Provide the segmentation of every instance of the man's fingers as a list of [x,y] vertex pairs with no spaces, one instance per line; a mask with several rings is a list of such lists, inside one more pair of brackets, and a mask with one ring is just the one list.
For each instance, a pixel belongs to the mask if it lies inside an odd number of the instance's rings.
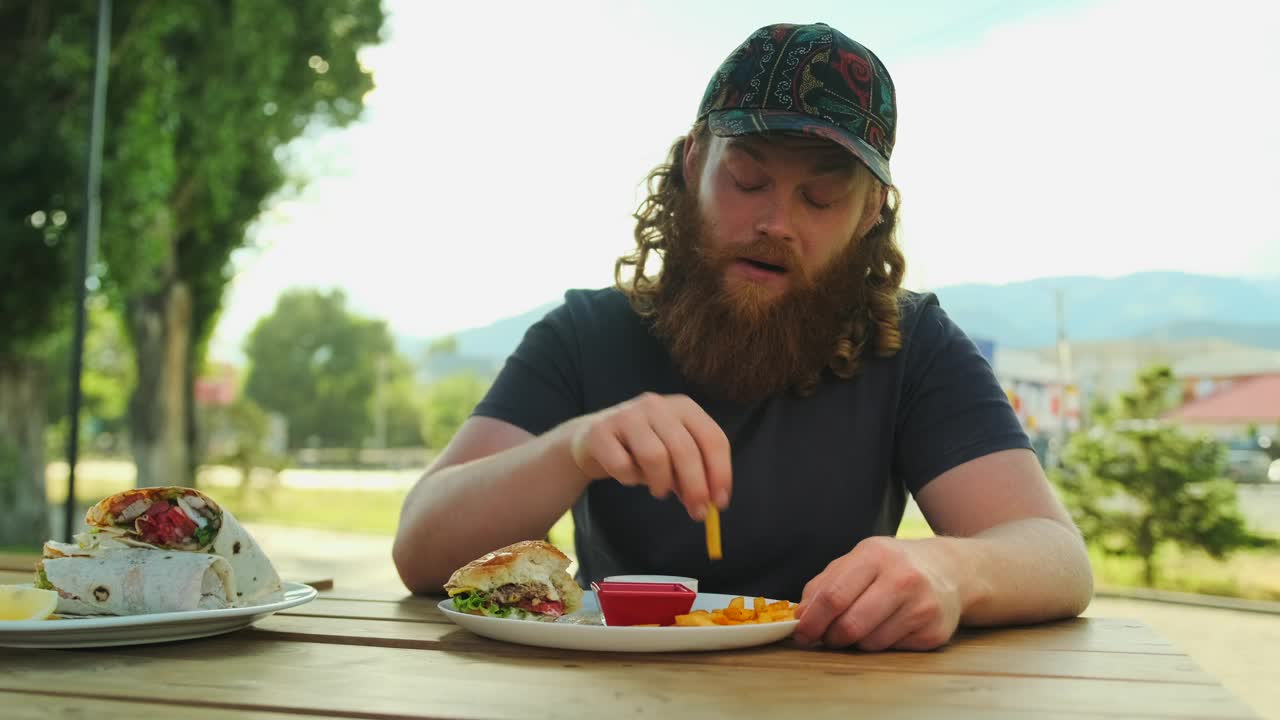
[[906,598],[896,592],[888,583],[881,581],[874,584],[863,593],[844,614],[833,622],[824,636],[824,643],[832,647],[846,647],[875,634],[892,618],[903,605]]
[[917,629],[916,617],[907,604],[901,604],[893,613],[877,627],[863,638],[854,641],[859,649],[870,652],[878,652],[894,646]]
[[799,620],[794,635],[798,642],[808,644],[825,637],[832,623],[846,612],[874,581],[877,573],[877,567],[871,563],[861,562],[850,556],[850,560],[839,567],[830,567],[807,586],[796,613]]
[[664,445],[669,456],[671,465],[674,471],[674,483],[677,494],[688,510],[691,516],[700,521],[705,516],[707,503],[710,496],[704,471],[704,465],[700,450],[687,429],[673,414],[651,418],[652,429]]
[[732,488],[731,451],[728,439],[718,424],[699,406],[692,400],[685,398],[685,402],[681,402],[679,408],[679,416],[684,426],[699,448],[710,499],[721,509],[726,509],[730,501]]
[[642,484],[643,480],[639,469],[634,463],[630,453],[623,444],[620,437],[606,428],[601,428],[593,431],[588,439],[587,452],[591,460],[598,464],[606,475],[614,478],[623,485],[632,486]]
[[939,625],[927,625],[917,629],[895,643],[894,647],[902,650],[923,651],[935,650],[950,641],[950,635]]
[[662,498],[669,494],[673,486],[671,460],[666,447],[650,425],[646,417],[640,414],[630,414],[621,419],[621,441],[630,453],[633,462],[639,467],[642,483],[646,485],[654,497]]

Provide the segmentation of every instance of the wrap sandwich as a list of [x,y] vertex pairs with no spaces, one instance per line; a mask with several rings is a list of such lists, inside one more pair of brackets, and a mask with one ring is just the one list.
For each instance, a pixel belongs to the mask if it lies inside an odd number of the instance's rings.
[[238,607],[273,601],[283,597],[283,584],[268,556],[232,514],[199,490],[185,487],[150,487],[125,491],[106,497],[87,511],[85,520],[97,542],[80,542],[87,547],[97,544],[104,548],[111,541],[134,547],[211,554],[225,559],[234,573],[236,589],[233,605]]
[[57,591],[59,596],[56,613],[67,615],[133,615],[228,608],[232,606],[236,587],[234,574],[227,560],[212,554],[125,547],[102,550],[87,550],[78,545],[49,542],[44,547],[44,558],[36,564],[35,587]]

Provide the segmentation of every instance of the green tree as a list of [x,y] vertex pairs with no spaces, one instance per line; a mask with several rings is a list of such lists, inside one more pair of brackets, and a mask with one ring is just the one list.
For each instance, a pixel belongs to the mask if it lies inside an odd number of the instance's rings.
[[1107,553],[1137,555],[1143,562],[1145,583],[1153,586],[1158,576],[1158,551],[1167,544],[1200,549],[1219,559],[1236,549],[1255,544],[1238,509],[1234,484],[1222,478],[1226,449],[1212,438],[1191,435],[1159,419],[1176,401],[1176,384],[1168,367],[1153,367],[1139,374],[1136,387],[1100,409],[1097,423],[1090,431],[1074,435],[1065,447],[1063,467],[1053,475],[1085,537]]
[[242,496],[250,489],[253,470],[261,467],[277,472],[285,467],[286,459],[270,447],[271,433],[271,421],[269,415],[251,399],[241,394],[234,402],[227,406],[205,408],[202,414],[201,433],[204,439],[200,460],[204,462],[225,464],[237,468],[240,474],[239,492]]
[[298,448],[314,443],[328,447],[360,447],[373,434],[374,426],[372,407],[379,381],[379,357],[394,357],[393,339],[384,322],[364,318],[347,310],[345,295],[340,291],[290,290],[281,296],[273,312],[255,325],[246,342],[246,352],[250,365],[244,392],[264,409],[280,413],[288,423],[289,447]]
[[430,359],[442,356],[456,356],[459,351],[459,344],[455,335],[447,335],[442,337],[432,340],[427,347],[425,353],[425,358],[429,361]]
[[463,372],[444,377],[430,385],[427,390],[424,405],[422,431],[428,447],[441,450],[449,441],[486,393],[490,383],[472,372]]
[[[130,403],[131,434],[141,484],[190,482],[195,438],[192,385],[227,282],[229,255],[246,242],[245,230],[267,199],[287,186],[277,151],[308,129],[346,125],[358,117],[373,80],[357,60],[359,51],[378,40],[384,18],[380,0],[223,0],[219,2],[167,3],[120,0],[114,3],[107,103],[101,247],[95,270],[112,305],[123,317],[140,379]],[[7,142],[0,158],[0,322],[0,431],[13,458],[0,478],[5,532],[46,538],[43,433],[49,377],[66,372],[50,355],[53,337],[68,330],[73,293],[71,241],[83,232],[83,193],[98,3],[93,0],[30,0],[0,4],[0,134]]]
[[414,377],[413,368],[409,360],[397,353],[386,363],[383,380],[380,386],[381,397],[375,399],[375,412],[382,412],[386,436],[380,439],[386,447],[421,447],[424,441],[422,426],[423,389]]
[[268,199],[287,186],[278,150],[310,128],[345,126],[359,116],[373,81],[358,59],[359,50],[378,41],[384,18],[380,0],[227,0],[215,3],[130,3],[116,26],[121,39],[117,65],[130,69],[113,85],[112,106],[118,108],[107,146],[116,148],[107,165],[154,192],[135,203],[114,202],[106,194],[103,243],[111,290],[128,323],[140,379],[130,404],[131,434],[140,483],[191,482],[194,465],[194,380],[228,280],[230,254],[246,242],[246,230]]
[[[129,396],[135,383],[135,367],[132,350],[119,315],[108,307],[104,296],[96,295],[89,299],[82,376],[83,407],[81,436],[86,443],[98,443],[106,433],[118,439],[127,432]],[[48,415],[50,426],[50,451],[56,454],[65,448],[68,420],[69,378],[66,372],[57,372],[48,377]],[[70,333],[59,333],[51,345],[49,367],[64,368],[69,367],[71,347]]]
[[88,91],[92,83],[91,62],[95,25],[94,3],[55,3],[50,0],[0,3],[0,105],[0,136],[6,139],[0,157],[0,321],[0,544],[37,545],[50,536],[45,488],[45,430],[49,378],[68,371],[51,360],[56,333],[70,325],[72,301],[72,245],[79,233],[89,113]]

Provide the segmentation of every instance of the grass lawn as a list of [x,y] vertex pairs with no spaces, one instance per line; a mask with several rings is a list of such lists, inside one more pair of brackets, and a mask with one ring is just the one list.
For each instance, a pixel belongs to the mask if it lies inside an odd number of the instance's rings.
[[[391,490],[361,490],[299,489],[280,487],[268,491],[256,489],[243,494],[234,489],[218,489],[206,490],[218,503],[232,512],[242,521],[301,527],[320,528],[337,531],[383,534],[393,534],[397,526],[401,505],[407,491]],[[87,505],[113,493],[129,489],[128,485],[116,487],[117,483],[78,479],[76,496],[80,504]],[[65,501],[66,487],[50,488],[49,501],[60,505]]]
[[[395,533],[405,490],[299,489],[280,487],[269,491],[256,489],[243,495],[233,488],[215,489],[210,494],[243,521],[387,535]],[[1161,554],[1156,589],[1254,599],[1280,601],[1280,550],[1241,551],[1220,562],[1200,552],[1166,548]],[[1090,557],[1098,587],[1143,587],[1141,564],[1136,558],[1104,556],[1094,550]],[[84,506],[105,496],[129,488],[129,484],[87,477],[77,479],[77,497]],[[568,552],[573,552],[573,520],[567,513],[549,532],[552,542]],[[897,536],[909,538],[929,537],[933,534],[922,517],[907,514]],[[62,504],[66,488],[58,483],[49,483],[49,502]],[[0,548],[0,552],[30,552],[35,549]]]
[[[1252,550],[1239,552],[1220,562],[1203,552],[1166,547],[1157,555],[1157,577],[1155,589],[1258,600],[1280,601],[1280,550]],[[1108,556],[1095,549],[1090,550],[1090,558],[1096,585],[1102,588],[1146,588],[1141,561],[1134,557]],[[922,518],[907,516],[903,522],[897,536],[911,538],[932,536],[932,531]]]

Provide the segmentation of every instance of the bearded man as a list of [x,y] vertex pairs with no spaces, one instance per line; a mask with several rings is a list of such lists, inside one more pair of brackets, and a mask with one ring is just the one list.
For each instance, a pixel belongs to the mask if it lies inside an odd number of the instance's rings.
[[[564,303],[530,328],[488,393],[406,499],[392,556],[406,586],[416,592],[438,592],[453,569],[494,548],[543,535],[572,507],[581,585],[615,574],[670,574],[697,577],[702,591],[799,599],[797,640],[867,650],[937,648],[960,626],[1036,622],[1079,614],[1092,596],[1092,577],[1082,538],[1054,494],[989,364],[932,295],[902,290],[905,261],[895,239],[899,201],[889,166],[897,122],[894,84],[874,53],[826,24],[761,27],[728,56],[709,82],[692,127],[649,178],[649,195],[636,212],[635,251],[617,261],[615,287],[566,293]],[[910,492],[936,535],[921,539],[894,538]],[[723,559],[708,560],[702,525],[711,503],[722,512]]]

